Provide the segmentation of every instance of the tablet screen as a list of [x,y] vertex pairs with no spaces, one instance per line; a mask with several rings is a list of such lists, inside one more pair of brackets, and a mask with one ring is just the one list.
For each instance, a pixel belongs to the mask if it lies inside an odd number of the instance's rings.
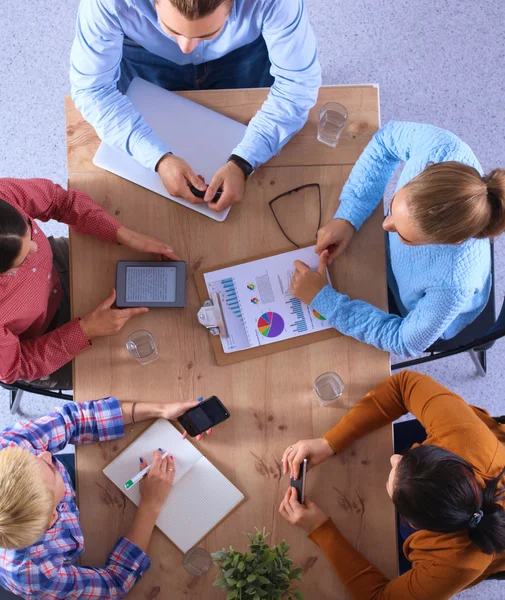
[[143,302],[175,302],[176,298],[176,275],[177,271],[176,267],[160,267],[128,266],[126,269],[126,301],[134,303]]

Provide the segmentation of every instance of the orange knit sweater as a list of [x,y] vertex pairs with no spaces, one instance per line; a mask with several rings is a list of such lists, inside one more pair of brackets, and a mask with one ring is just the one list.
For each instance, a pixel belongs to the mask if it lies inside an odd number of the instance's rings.
[[[426,429],[428,439],[423,443],[440,446],[460,456],[472,465],[480,484],[495,477],[505,465],[505,427],[497,424],[486,411],[469,405],[459,397],[429,377],[414,372],[404,371],[391,377],[365,396],[337,425],[323,436],[337,453],[358,439],[379,428],[387,425],[408,412],[412,413]],[[445,600],[462,590],[475,585],[493,573],[505,570],[505,552],[494,556],[484,554],[470,542],[466,530],[448,535],[422,530],[417,531],[408,537],[403,546],[404,554],[412,563],[412,570],[390,581],[342,536],[332,521],[328,520],[310,534],[310,539],[320,546],[353,599],[360,600]]]

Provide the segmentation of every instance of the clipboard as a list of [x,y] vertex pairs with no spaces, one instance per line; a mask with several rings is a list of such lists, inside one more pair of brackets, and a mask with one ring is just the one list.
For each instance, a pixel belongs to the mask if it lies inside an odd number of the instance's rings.
[[[218,366],[224,366],[276,353],[341,336],[342,334],[333,328],[324,331],[309,333],[309,334],[256,347],[229,353],[225,353],[222,346],[220,335],[210,335],[210,340],[216,359]],[[292,251],[293,247],[284,250],[261,254],[245,260],[240,260],[200,270],[194,272],[194,277],[199,298],[202,304],[208,303],[213,304],[210,298],[205,281],[204,276],[207,273],[249,262],[262,259]],[[309,246],[314,244],[306,244]]]

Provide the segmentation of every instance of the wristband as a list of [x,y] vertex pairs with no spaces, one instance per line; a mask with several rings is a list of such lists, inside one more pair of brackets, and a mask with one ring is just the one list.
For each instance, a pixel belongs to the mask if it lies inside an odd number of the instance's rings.
[[246,180],[253,174],[255,170],[250,163],[238,155],[233,154],[228,158],[228,162],[232,162],[240,168],[244,174]]

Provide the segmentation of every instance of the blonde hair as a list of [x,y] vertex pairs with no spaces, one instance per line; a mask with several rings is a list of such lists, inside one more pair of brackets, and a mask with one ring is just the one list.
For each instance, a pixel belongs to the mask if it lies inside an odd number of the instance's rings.
[[19,549],[27,547],[35,543],[42,535],[49,525],[54,508],[54,494],[42,476],[36,457],[27,450],[17,447],[8,447],[0,451],[0,547],[14,549]]
[[495,169],[483,178],[476,169],[460,162],[444,162],[429,165],[405,186],[407,202],[413,221],[428,244],[456,244],[472,238],[484,239],[497,236],[505,230],[505,169]]

